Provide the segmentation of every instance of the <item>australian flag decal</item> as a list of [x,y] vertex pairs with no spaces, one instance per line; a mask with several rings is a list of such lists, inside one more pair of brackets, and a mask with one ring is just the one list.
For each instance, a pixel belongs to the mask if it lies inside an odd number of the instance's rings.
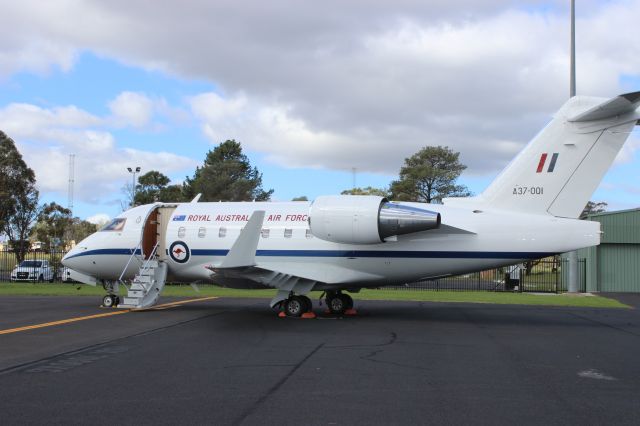
[[186,217],[186,215],[178,215],[173,217],[172,221],[185,221]]

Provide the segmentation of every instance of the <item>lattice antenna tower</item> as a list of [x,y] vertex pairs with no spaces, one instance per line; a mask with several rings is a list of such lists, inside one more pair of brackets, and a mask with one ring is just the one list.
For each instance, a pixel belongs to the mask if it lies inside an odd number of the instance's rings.
[[69,154],[69,169],[68,192],[68,209],[73,213],[74,191],[74,172],[75,154]]

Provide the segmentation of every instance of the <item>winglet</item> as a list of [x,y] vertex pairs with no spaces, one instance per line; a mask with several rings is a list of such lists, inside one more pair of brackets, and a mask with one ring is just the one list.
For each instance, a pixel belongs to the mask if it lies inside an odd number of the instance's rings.
[[218,269],[255,266],[255,256],[265,215],[265,210],[260,210],[253,213],[221,264]]

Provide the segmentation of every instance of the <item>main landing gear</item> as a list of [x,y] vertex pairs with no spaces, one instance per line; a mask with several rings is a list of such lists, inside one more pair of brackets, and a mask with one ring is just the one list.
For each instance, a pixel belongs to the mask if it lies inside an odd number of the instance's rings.
[[[288,298],[281,302],[280,308],[281,308],[280,316],[311,318],[315,318],[315,314],[312,312],[313,306],[311,299],[303,295],[294,295],[292,292]],[[325,302],[329,313],[336,315],[355,315],[354,304],[353,300],[348,294],[344,294],[340,291],[328,291],[324,293],[325,297]]]
[[326,292],[326,296],[325,301],[330,313],[334,314],[341,315],[353,310],[354,303],[352,298],[347,294],[338,291],[336,292]]
[[282,302],[282,312],[287,316],[294,317],[298,317],[305,316],[305,314],[313,314],[312,316],[315,317],[315,316],[312,311],[313,306],[310,298],[306,296],[302,295],[292,295],[287,299]]

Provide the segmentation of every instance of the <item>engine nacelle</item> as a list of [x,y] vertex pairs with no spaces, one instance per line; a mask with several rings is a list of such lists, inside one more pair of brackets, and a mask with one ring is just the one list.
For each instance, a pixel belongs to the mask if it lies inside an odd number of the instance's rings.
[[439,228],[441,221],[439,213],[389,202],[386,198],[377,196],[323,196],[317,197],[310,207],[309,216],[309,223],[312,234],[318,238],[332,242],[350,244],[375,244],[384,242],[387,237]]

